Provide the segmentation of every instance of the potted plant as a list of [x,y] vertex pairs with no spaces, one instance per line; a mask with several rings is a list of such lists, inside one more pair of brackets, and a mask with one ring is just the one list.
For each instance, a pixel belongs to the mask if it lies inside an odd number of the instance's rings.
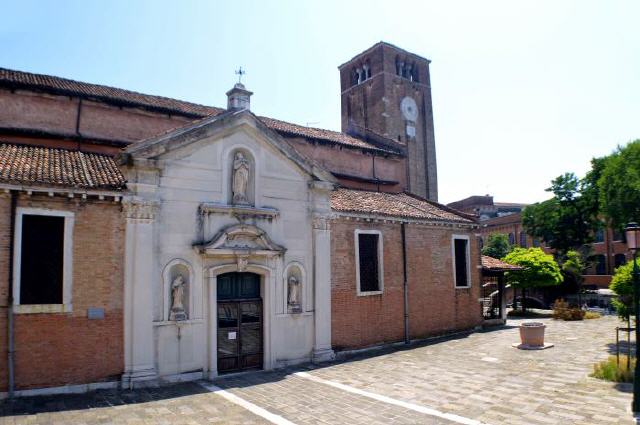
[[519,331],[522,345],[530,347],[544,347],[544,334],[546,326],[540,322],[525,322],[520,325]]

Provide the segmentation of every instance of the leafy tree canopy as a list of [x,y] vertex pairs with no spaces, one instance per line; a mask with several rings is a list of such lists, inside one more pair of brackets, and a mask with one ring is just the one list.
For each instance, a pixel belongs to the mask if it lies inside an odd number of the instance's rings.
[[523,267],[523,271],[511,271],[506,273],[506,280],[515,288],[526,288],[559,285],[562,281],[562,275],[559,267],[552,255],[546,254],[541,248],[531,248],[527,249],[521,248],[516,248],[505,256],[503,260],[508,263],[518,265]]
[[609,288],[617,295],[617,298],[612,301],[612,303],[617,312],[619,317],[626,320],[631,316],[635,315],[633,308],[633,261],[621,266],[616,269]]
[[640,138],[623,147],[619,147],[614,153],[607,157],[599,159],[602,170],[600,171],[597,181],[601,211],[609,220],[613,227],[620,230],[630,221],[640,222]]
[[593,230],[599,227],[597,195],[593,192],[597,189],[593,181],[593,175],[582,180],[572,173],[565,173],[552,181],[552,186],[546,190],[555,195],[549,200],[531,205],[525,208],[522,215],[523,219],[523,225],[527,233],[536,238],[544,240],[547,245],[555,250],[562,256],[570,250],[576,249],[593,241]]
[[509,253],[513,248],[509,241],[507,234],[498,233],[494,233],[489,235],[486,243],[482,250],[482,254],[488,256],[499,259],[501,259]]

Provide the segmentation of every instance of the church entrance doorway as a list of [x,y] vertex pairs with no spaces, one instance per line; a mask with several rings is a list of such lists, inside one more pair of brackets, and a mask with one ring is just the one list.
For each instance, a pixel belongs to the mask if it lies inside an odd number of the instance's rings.
[[260,286],[260,275],[253,273],[234,272],[218,275],[217,280],[217,364],[219,373],[263,368],[263,310]]

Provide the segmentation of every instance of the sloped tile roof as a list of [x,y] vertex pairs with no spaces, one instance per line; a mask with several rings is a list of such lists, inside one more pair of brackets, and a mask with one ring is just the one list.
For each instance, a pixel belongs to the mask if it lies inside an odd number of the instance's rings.
[[348,135],[344,133],[318,128],[302,126],[266,117],[258,117],[263,122],[270,128],[286,136],[292,136],[331,142],[338,144],[346,145],[367,150],[397,154],[399,152],[388,148],[382,148],[360,139]]
[[522,212],[518,212],[498,217],[496,217],[486,220],[482,221],[482,224],[487,227],[490,226],[496,226],[510,224],[520,223],[522,219]]
[[520,270],[524,269],[520,266],[514,265],[507,263],[495,258],[483,255],[481,257],[482,269],[489,271],[499,271]]
[[58,186],[82,189],[107,190],[120,190],[124,189],[126,181],[112,157],[105,155],[60,149],[5,143],[0,142],[0,182],[32,186]]
[[341,212],[414,219],[432,221],[442,221],[473,224],[477,223],[471,217],[455,211],[443,205],[423,199],[407,193],[388,193],[340,188],[331,193],[331,206],[334,211]]
[[[24,89],[41,91],[49,93],[83,97],[121,106],[141,107],[153,111],[183,115],[193,118],[201,118],[222,113],[225,109],[207,106],[160,96],[149,95],[127,90],[102,85],[87,83],[59,77],[0,68],[0,87],[6,87],[14,89]],[[373,152],[399,154],[401,152],[377,146],[371,143],[355,138],[344,133],[316,128],[306,127],[266,117],[261,117],[262,121],[270,128],[286,136],[298,136],[340,145],[351,148],[363,149]]]
[[119,105],[145,107],[153,110],[167,112],[174,112],[196,117],[220,113],[223,109],[201,105],[160,96],[149,95],[113,87],[82,82],[59,77],[0,68],[0,85],[14,88],[37,89],[48,92],[96,99],[102,101],[108,101]]

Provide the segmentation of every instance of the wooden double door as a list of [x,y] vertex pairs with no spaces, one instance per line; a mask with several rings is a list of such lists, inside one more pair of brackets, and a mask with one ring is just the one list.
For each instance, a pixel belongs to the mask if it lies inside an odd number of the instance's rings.
[[263,309],[260,288],[260,276],[253,273],[245,273],[235,272],[223,274],[217,277],[217,364],[219,373],[263,368]]

